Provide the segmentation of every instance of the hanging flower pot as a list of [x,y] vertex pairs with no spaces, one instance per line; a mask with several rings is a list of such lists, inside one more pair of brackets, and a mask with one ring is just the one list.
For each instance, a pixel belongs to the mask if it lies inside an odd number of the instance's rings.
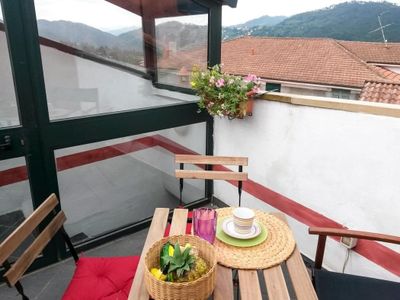
[[247,101],[243,102],[242,102],[239,104],[240,114],[238,117],[238,118],[242,119],[247,116],[252,116],[254,103],[254,97],[256,94],[255,92],[251,91],[246,94],[247,96]]
[[226,73],[222,73],[220,65],[216,65],[204,72],[203,72],[198,69],[194,69],[192,73],[191,83],[192,87],[200,97],[200,100],[198,104],[200,109],[206,109],[211,116],[227,117],[229,119],[233,119],[237,118],[242,119],[252,114],[254,95],[259,91],[260,81],[258,77],[254,75],[249,75],[244,78],[232,75]]

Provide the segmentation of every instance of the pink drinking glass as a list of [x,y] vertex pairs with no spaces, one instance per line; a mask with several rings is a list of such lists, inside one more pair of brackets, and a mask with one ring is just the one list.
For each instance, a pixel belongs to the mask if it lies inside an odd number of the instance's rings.
[[204,239],[213,244],[215,239],[217,222],[217,213],[215,209],[209,208],[200,208],[198,209],[194,209],[193,214],[193,218],[194,234]]

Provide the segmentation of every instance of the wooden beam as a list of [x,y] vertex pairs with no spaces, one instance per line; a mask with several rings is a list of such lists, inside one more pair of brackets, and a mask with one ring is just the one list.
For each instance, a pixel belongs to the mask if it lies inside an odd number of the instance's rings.
[[213,299],[216,300],[234,300],[233,286],[232,269],[217,264],[216,276],[217,276],[216,280],[216,284],[213,295]]
[[280,300],[289,300],[290,298],[287,287],[285,279],[280,265],[267,269],[263,271],[265,283],[267,288],[268,297],[269,299]]
[[175,177],[179,178],[188,179],[201,179],[224,180],[247,181],[249,175],[245,172],[240,172],[218,171],[213,171],[191,170],[175,170]]
[[339,110],[354,112],[358,112],[370,114],[387,116],[400,118],[400,108],[398,104],[391,104],[385,103],[343,99],[309,96],[305,96],[271,92],[263,95],[258,99],[263,99],[271,101],[283,102],[289,104],[321,108]]
[[256,270],[239,270],[238,273],[239,273],[239,277],[240,295],[242,300],[262,300],[262,296],[259,282],[258,275]]
[[15,229],[0,245],[0,264],[3,264],[6,259],[17,249],[20,245],[33,231],[44,219],[56,206],[58,204],[58,200],[55,194],[51,194],[36,210]]
[[10,285],[14,286],[16,282],[17,282],[39,254],[40,254],[45,247],[52,238],[62,226],[66,219],[64,212],[60,211],[34,241],[25,251],[12,266],[6,273],[4,276],[7,280]]
[[168,218],[169,212],[169,208],[156,208],[143,249],[133,282],[131,288],[129,295],[128,300],[149,300],[149,295],[146,289],[144,278],[144,267],[145,269],[144,257],[149,249],[155,242],[163,237]]
[[248,164],[248,158],[246,157],[238,157],[216,156],[194,155],[176,155],[175,158],[175,162],[178,163],[200,164],[211,165],[235,165],[240,166],[238,165],[247,166]]
[[174,210],[169,236],[176,235],[184,235],[186,232],[186,225],[187,221],[188,211],[187,209],[174,209]]

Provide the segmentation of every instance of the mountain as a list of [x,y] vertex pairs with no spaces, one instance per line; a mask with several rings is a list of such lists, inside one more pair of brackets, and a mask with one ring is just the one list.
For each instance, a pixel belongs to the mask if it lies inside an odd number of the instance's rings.
[[273,26],[281,22],[287,18],[286,16],[270,16],[266,15],[255,19],[250,20],[244,23],[239,25],[235,25],[235,27],[247,27],[249,28],[257,26]]
[[382,36],[380,31],[369,33],[379,27],[378,18],[380,14],[383,25],[392,24],[384,29],[386,38],[390,42],[400,42],[400,6],[389,2],[371,2],[353,1],[332,6],[322,9],[299,14],[292,16],[273,26],[254,26],[250,28],[243,28],[238,26],[225,31],[224,39],[227,39],[245,35],[287,37],[324,37],[345,40],[368,41],[382,41]]
[[92,27],[81,23],[77,23],[63,20],[59,21],[38,20],[38,27],[40,35],[47,38],[74,46],[85,45],[90,45],[97,48],[101,47],[116,46],[119,44],[118,38],[111,34]]
[[107,32],[116,36],[117,36],[130,31],[136,30],[139,28],[135,26],[129,26],[131,27],[126,27],[114,29],[104,30]]
[[381,18],[384,24],[393,24],[385,29],[385,34],[388,41],[395,42],[400,41],[400,6],[387,2],[348,2],[333,6],[320,10],[299,14],[285,20],[272,28],[266,28],[265,34],[276,36],[322,37],[328,37],[343,40],[374,41],[382,41],[382,36],[380,31],[369,33],[379,27],[378,19],[378,15],[382,14]]
[[227,40],[238,37],[243,36],[250,35],[255,29],[261,28],[264,30],[268,27],[273,26],[281,22],[288,17],[282,16],[270,16],[266,15],[255,19],[252,19],[244,23],[236,25],[224,27],[222,29],[222,36],[223,40]]
[[[106,58],[130,63],[135,65],[140,64],[143,59],[143,36],[142,29],[139,28],[116,35],[94,28],[85,24],[72,22],[63,20],[59,21],[38,20],[39,35],[71,46],[99,56],[102,56]],[[207,45],[208,27],[191,24],[186,24],[174,21],[157,24],[156,29],[157,43],[160,53],[167,47],[173,47],[173,50],[183,50]]]
[[[39,35],[44,37],[70,45],[74,47],[82,48],[87,46],[95,48],[107,48],[112,49],[114,48],[126,51],[132,50],[137,51],[143,51],[143,34],[141,28],[128,31],[118,35],[114,35],[81,23],[77,23],[68,21],[58,21],[38,20]],[[207,42],[207,26],[203,26],[191,24],[186,24],[174,21],[159,24],[156,27],[157,43],[160,45],[170,46],[167,44],[173,43],[177,50],[182,50],[200,45],[205,45]]]

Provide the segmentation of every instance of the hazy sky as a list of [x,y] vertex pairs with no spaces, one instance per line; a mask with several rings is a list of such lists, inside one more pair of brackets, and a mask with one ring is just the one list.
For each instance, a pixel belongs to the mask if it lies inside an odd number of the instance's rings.
[[[84,23],[100,29],[113,29],[141,25],[141,21],[140,17],[126,11],[103,0],[35,0],[37,16],[39,19],[58,20],[67,20]],[[275,16],[282,15],[288,16],[303,12],[322,8],[339,3],[346,2],[346,0],[246,0],[238,0],[238,4],[237,8],[223,7],[223,26],[238,24],[245,22],[248,20],[265,15]],[[200,16],[198,17],[190,17],[190,22],[194,22],[198,24],[204,24],[205,18]],[[390,0],[388,1],[400,4],[400,0]],[[163,1],[161,0],[152,0],[155,1]],[[182,18],[181,21],[186,21]]]

